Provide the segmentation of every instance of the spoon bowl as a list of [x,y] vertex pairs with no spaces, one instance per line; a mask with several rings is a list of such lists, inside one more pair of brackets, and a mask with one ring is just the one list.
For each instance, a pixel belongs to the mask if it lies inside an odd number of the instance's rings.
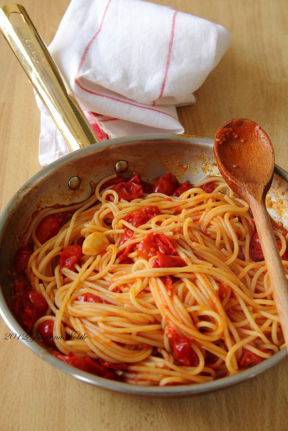
[[220,172],[230,187],[237,193],[246,200],[253,196],[258,199],[266,194],[270,187],[274,170],[274,151],[270,139],[263,129],[257,124],[250,120],[240,118],[225,123],[216,133],[214,143],[214,153]]

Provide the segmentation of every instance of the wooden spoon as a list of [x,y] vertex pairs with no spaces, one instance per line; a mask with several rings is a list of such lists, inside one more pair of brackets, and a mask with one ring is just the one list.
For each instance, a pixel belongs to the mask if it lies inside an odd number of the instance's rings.
[[286,345],[288,348],[288,286],[269,216],[265,204],[265,198],[272,181],[274,170],[274,151],[270,139],[261,127],[254,122],[250,120],[239,118],[226,123],[217,131],[214,140],[214,154],[220,172],[223,177],[232,190],[245,200],[249,205],[254,217],[256,227],[260,240],[270,279]]

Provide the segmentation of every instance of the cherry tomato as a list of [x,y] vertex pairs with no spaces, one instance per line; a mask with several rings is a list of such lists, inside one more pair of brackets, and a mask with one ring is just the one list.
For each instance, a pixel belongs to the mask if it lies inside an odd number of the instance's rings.
[[70,245],[64,248],[60,253],[60,266],[61,268],[65,267],[69,269],[74,269],[76,263],[81,259],[82,255],[82,248],[80,245],[76,244],[77,245]]
[[192,346],[193,346],[193,340],[179,333],[170,325],[167,330],[167,336],[170,342],[171,347],[173,355],[175,359],[180,365],[188,367],[195,367],[199,365],[199,359],[195,351]]
[[29,259],[32,253],[32,249],[27,245],[24,245],[19,248],[16,253],[14,259],[14,269],[17,274],[24,274],[27,267]]
[[41,294],[34,290],[28,288],[28,282],[24,280],[19,280],[14,283],[13,309],[16,316],[28,333],[31,331],[37,319],[42,316],[46,312],[48,305],[45,299]]
[[26,289],[27,291],[28,289],[28,281],[27,279],[23,277],[24,278],[15,279],[13,285],[13,294],[17,296],[23,296]]
[[136,210],[129,214],[124,217],[123,220],[124,220],[131,224],[135,227],[138,227],[146,223],[152,218],[155,216],[160,214],[160,211],[158,207],[154,206],[149,206],[145,207],[140,210]]
[[143,187],[141,183],[141,181],[138,175],[139,174],[134,173],[130,180],[125,182],[125,181],[120,182],[111,188],[117,192],[119,199],[124,199],[129,202],[134,199],[141,197],[143,194]]
[[207,193],[211,193],[214,192],[215,188],[216,188],[216,184],[213,182],[209,182],[204,184],[200,187]]
[[36,230],[36,235],[41,244],[45,242],[56,235],[59,231],[63,223],[63,216],[62,218],[60,214],[50,214],[42,219],[39,224]]
[[41,294],[35,290],[31,289],[32,290],[27,291],[27,296],[30,302],[34,307],[36,311],[39,316],[43,315],[46,311],[48,306],[46,301],[42,294]]
[[[156,215],[160,214],[158,207],[154,206],[147,206],[140,210],[136,210],[122,218],[127,221],[134,226],[138,227],[144,224]],[[135,246],[131,244],[122,251],[118,256],[120,263],[126,262],[127,255],[132,252]],[[130,229],[126,228],[120,240],[119,245],[121,245],[133,236],[134,232]]]
[[54,347],[55,345],[53,335],[54,324],[54,320],[50,319],[47,320],[43,322],[38,326],[38,330],[40,335],[42,339],[44,344],[48,347]]
[[163,254],[172,255],[176,255],[177,253],[172,241],[168,239],[166,235],[162,233],[149,233],[138,245],[137,249],[140,256],[146,259],[155,256],[159,252]]
[[264,360],[264,358],[262,358],[256,354],[244,348],[243,347],[243,352],[238,364],[240,369],[248,368],[258,364]]
[[123,244],[132,237],[134,233],[131,229],[125,228],[124,232],[121,237],[119,244],[120,247]]
[[152,260],[152,268],[156,268],[175,267],[181,267],[186,266],[186,263],[178,256],[173,255],[169,255],[158,253],[156,258]]
[[173,196],[177,196],[178,197],[183,193],[188,190],[192,187],[190,183],[187,181],[183,183],[174,191]]
[[[253,261],[260,261],[264,260],[264,257],[259,237],[257,232],[255,232],[252,236],[250,243],[249,253],[250,257]],[[286,247],[286,249],[282,257],[283,260],[288,260],[288,247]],[[278,247],[279,252],[281,248],[281,240],[278,238],[276,238],[276,242]]]
[[113,186],[124,181],[122,177],[118,176],[117,176],[113,178],[104,182],[100,188],[100,192],[104,190],[104,189],[111,188],[111,186]]
[[56,358],[68,364],[84,371],[89,372],[98,376],[115,380],[119,380],[118,375],[111,369],[107,368],[102,364],[99,363],[99,361],[93,359],[87,355],[83,357],[76,356],[76,355],[70,352],[67,356],[57,351],[54,351],[53,354]]
[[159,178],[158,178],[153,187],[152,192],[156,193],[160,193],[168,195],[172,195],[179,186],[179,184],[176,178],[173,174],[169,173],[168,173],[166,174],[165,174]]
[[121,264],[125,264],[132,263],[132,260],[127,256],[134,250],[135,246],[134,244],[131,244],[127,246],[123,251],[119,253],[117,257],[118,257],[119,261]]
[[227,298],[230,296],[231,290],[230,286],[226,285],[222,283],[220,283],[218,293],[220,301],[222,302]]

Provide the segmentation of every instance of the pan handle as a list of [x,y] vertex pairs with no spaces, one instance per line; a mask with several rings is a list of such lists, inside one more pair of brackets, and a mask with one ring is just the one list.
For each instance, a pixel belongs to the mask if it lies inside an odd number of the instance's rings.
[[9,4],[4,6],[0,7],[0,29],[34,87],[50,113],[58,128],[67,142],[69,150],[72,151],[82,148],[98,141],[92,129],[78,104],[68,92],[67,87],[57,67],[23,6],[16,4]]

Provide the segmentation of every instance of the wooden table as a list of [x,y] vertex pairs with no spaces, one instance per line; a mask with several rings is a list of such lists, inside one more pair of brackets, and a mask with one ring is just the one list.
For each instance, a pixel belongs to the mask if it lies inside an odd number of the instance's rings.
[[[62,430],[122,430],[209,431],[226,430],[283,431],[288,429],[288,360],[284,360],[277,366],[254,379],[220,392],[183,399],[148,399],[108,392],[77,381],[45,363],[17,340],[5,340],[8,329],[1,320],[0,327],[0,344],[1,389],[0,394],[1,416],[0,427],[3,431]],[[154,3],[165,4],[224,25],[232,33],[231,47],[221,62],[196,93],[197,104],[180,109],[179,115],[187,133],[212,137],[218,126],[234,117],[247,117],[259,122],[270,135],[274,144],[277,164],[288,170],[288,147],[287,143],[288,121],[288,36],[287,29],[288,15],[287,0],[155,0]],[[40,170],[37,157],[39,129],[39,116],[30,84],[3,39],[0,38],[0,185],[0,204],[2,209],[8,200],[27,179]],[[49,43],[69,2],[68,0],[22,0],[45,41]],[[0,0],[1,6],[6,2]]]

